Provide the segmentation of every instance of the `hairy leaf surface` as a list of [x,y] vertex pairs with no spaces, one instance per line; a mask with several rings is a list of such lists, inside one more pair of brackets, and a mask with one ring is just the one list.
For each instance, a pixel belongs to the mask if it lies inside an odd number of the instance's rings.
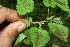
[[17,4],[16,7],[17,11],[19,14],[20,15],[24,15],[33,11],[34,7],[34,1],[32,0],[17,0]]
[[62,40],[65,40],[63,41],[67,42],[67,39],[69,31],[68,28],[60,24],[52,23],[48,23],[49,29],[57,36]]
[[29,34],[30,32],[30,37],[33,44],[33,47],[43,47],[47,42],[48,44],[48,42],[50,39],[49,33],[45,30],[39,28],[33,27],[28,31],[30,31]]

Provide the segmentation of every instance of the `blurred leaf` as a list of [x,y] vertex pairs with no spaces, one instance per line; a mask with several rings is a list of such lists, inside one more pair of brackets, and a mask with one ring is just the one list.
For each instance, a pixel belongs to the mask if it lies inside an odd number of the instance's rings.
[[19,14],[20,15],[24,15],[33,11],[34,7],[34,1],[32,0],[17,0],[17,4],[16,7],[17,11]]
[[65,40],[63,41],[67,42],[67,38],[69,33],[69,29],[66,27],[60,24],[52,23],[48,23],[49,29],[57,36],[62,40]]
[[28,19],[27,26],[31,26],[30,25],[32,22],[32,18],[30,16]]
[[45,18],[48,20],[51,20],[55,17],[53,16]]
[[57,6],[61,8],[63,10],[69,12],[70,10],[68,4],[68,0],[43,0],[43,2],[46,7],[50,7],[55,8]]
[[49,33],[45,30],[39,28],[33,27],[29,29],[30,37],[33,44],[33,47],[43,47],[47,42],[48,44],[48,42],[50,39]]
[[22,41],[25,37],[28,37],[22,33],[20,34],[19,34],[18,38],[16,40],[15,45]]
[[30,36],[29,31],[27,28],[24,32],[24,34],[28,37],[24,39],[23,42],[28,45],[32,43],[31,40]]
[[33,23],[32,22],[32,18],[30,17],[29,17],[29,22]]

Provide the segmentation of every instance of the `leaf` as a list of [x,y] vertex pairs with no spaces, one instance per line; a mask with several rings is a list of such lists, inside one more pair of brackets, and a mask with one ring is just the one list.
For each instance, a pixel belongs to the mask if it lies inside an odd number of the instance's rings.
[[28,38],[27,36],[27,39],[24,39],[23,42],[28,45],[32,43],[29,36]]
[[27,25],[27,26],[31,26],[29,25],[31,24],[28,20]]
[[20,34],[19,35],[15,43],[15,45],[22,41],[25,37],[28,37],[22,33]]
[[32,22],[32,18],[30,17],[29,16],[29,21]]
[[63,10],[66,11],[70,11],[68,4],[68,0],[55,0],[56,3],[58,7],[59,7]]
[[48,23],[49,29],[57,36],[62,40],[65,40],[63,41],[67,42],[67,39],[69,32],[68,28],[60,24],[52,23]]
[[61,21],[56,21],[56,23],[63,24],[63,22]]
[[57,45],[53,44],[53,46],[51,47],[60,47]]
[[43,0],[43,2],[46,7],[50,7],[55,8],[57,6],[61,8],[62,10],[66,11],[70,11],[68,4],[68,0]]
[[27,24],[27,26],[31,26],[29,25],[33,22],[31,17],[29,17]]
[[50,39],[49,33],[45,30],[39,28],[33,27],[29,29],[30,37],[33,44],[33,47],[43,47],[47,42],[48,44],[48,42]]
[[30,36],[29,31],[27,28],[24,32],[24,34],[28,37],[24,39],[23,42],[28,45],[32,43],[31,40]]
[[61,19],[58,17],[53,19],[57,21]]
[[51,20],[55,17],[53,16],[45,18],[48,20]]
[[63,24],[63,22],[62,22],[60,17],[56,17],[58,18],[54,18],[54,20],[56,23]]
[[17,11],[19,14],[20,15],[24,15],[33,11],[34,7],[34,1],[32,0],[17,0],[17,4],[16,7]]
[[50,7],[55,8],[56,6],[56,2],[53,0],[43,0],[43,2],[46,7]]

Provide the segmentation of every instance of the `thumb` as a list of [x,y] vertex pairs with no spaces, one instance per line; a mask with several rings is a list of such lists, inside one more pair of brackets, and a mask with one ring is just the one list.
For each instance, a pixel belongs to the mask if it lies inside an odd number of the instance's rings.
[[18,33],[25,29],[26,27],[26,23],[19,21],[15,22],[10,24],[1,31],[0,38],[0,47],[11,47],[14,40]]

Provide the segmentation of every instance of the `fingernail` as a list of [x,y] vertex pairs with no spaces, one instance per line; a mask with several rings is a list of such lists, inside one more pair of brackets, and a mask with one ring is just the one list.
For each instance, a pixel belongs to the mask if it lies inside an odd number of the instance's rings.
[[26,25],[25,24],[21,24],[18,28],[18,33],[19,33],[25,29],[26,27]]

